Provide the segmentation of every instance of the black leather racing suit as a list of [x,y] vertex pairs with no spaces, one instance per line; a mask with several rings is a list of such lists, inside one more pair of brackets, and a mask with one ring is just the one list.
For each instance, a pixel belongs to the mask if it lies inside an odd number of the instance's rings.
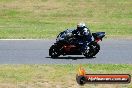
[[92,40],[91,32],[90,31],[87,27],[82,27],[84,28],[79,28],[75,30],[72,31],[72,34],[76,37],[76,41],[74,43],[78,45],[80,44],[78,43],[83,43],[82,50],[82,51],[87,47],[87,43],[91,42]]

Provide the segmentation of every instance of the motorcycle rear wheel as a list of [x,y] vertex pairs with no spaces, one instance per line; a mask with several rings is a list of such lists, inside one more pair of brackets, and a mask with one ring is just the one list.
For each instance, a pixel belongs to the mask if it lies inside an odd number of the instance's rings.
[[56,57],[60,56],[58,48],[56,45],[52,45],[49,50],[49,54],[51,57],[52,58],[58,58]]

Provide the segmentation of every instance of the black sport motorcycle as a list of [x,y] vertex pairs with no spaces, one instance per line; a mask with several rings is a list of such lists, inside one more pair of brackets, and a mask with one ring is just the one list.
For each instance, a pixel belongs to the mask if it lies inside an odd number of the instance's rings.
[[76,39],[76,38],[72,33],[73,30],[67,30],[62,32],[57,36],[56,41],[56,43],[55,43],[50,47],[49,52],[49,56],[51,56],[51,58],[56,58],[60,56],[61,55],[83,55],[87,58],[95,56],[99,51],[100,49],[100,45],[97,43],[101,40],[102,42],[102,38],[105,36],[105,32],[100,32],[92,33],[92,41],[88,43],[87,44],[87,50],[86,48],[83,52],[81,49],[81,48],[83,45],[83,43],[81,43],[78,45],[73,44],[73,43]]

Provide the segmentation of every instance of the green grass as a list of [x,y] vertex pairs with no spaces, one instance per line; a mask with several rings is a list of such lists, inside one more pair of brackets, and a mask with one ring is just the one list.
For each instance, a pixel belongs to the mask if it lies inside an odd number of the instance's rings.
[[[130,88],[132,87],[132,83],[128,84],[104,84],[106,85],[100,84],[87,84],[81,87],[77,84],[75,79],[77,72],[78,74],[78,69],[80,65],[74,65],[68,64],[70,65],[0,65],[0,88],[58,88],[56,87],[63,88],[79,88],[77,87],[84,88],[96,88],[94,87],[103,88]],[[132,75],[132,65],[124,64],[121,65],[117,64],[85,64],[81,66],[86,70],[86,73],[93,74],[99,73],[100,74],[128,74]]]
[[104,31],[107,33],[107,37],[118,37],[116,36],[124,37],[129,36],[127,37],[132,37],[132,9],[132,5],[131,7],[132,2],[129,0],[0,0],[0,38],[23,38],[21,39],[28,38],[55,38],[59,32],[64,30],[67,28],[75,28],[77,23],[82,21],[87,23],[89,26],[92,32],[100,31]]

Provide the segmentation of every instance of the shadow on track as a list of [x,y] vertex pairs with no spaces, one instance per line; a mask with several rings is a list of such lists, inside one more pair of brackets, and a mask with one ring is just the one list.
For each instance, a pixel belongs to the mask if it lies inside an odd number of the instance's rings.
[[45,58],[57,59],[70,59],[74,60],[81,59],[93,59],[97,57],[92,57],[88,58],[84,57],[73,57],[69,56],[67,57],[61,57],[55,58],[47,57]]

